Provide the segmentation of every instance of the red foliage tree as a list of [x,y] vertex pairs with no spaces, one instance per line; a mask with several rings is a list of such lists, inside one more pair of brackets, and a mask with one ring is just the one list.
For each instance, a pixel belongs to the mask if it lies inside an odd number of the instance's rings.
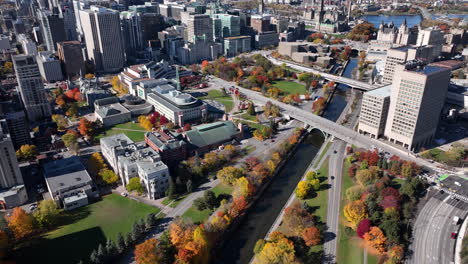
[[380,158],[378,153],[376,149],[375,151],[371,152],[368,157],[368,162],[369,166],[376,166],[379,160],[379,158]]
[[348,168],[348,175],[351,177],[355,177],[357,169],[358,169],[357,165],[354,164],[352,165]]
[[160,125],[164,125],[168,123],[168,119],[163,115],[161,117],[160,115],[160,119],[159,122],[160,120]]
[[228,212],[230,216],[234,218],[238,216],[246,209],[247,205],[247,203],[244,197],[242,196],[241,196],[234,199],[232,204],[231,207]]
[[250,170],[253,169],[256,165],[260,163],[259,159],[255,157],[250,157],[246,159],[245,162]]
[[183,130],[183,131],[187,131],[191,130],[191,126],[190,123],[188,123],[184,125]]
[[368,232],[369,232],[371,226],[371,222],[368,218],[361,220],[358,225],[356,231],[357,235],[361,238],[364,238],[364,234]]
[[387,187],[381,191],[380,194],[382,197],[391,196],[395,197],[398,200],[400,200],[400,194],[398,190],[392,187]]
[[390,208],[398,208],[398,199],[396,197],[392,196],[385,196],[379,204],[381,207],[385,209]]
[[346,151],[348,155],[353,153],[354,151],[353,147],[351,146],[347,146]]

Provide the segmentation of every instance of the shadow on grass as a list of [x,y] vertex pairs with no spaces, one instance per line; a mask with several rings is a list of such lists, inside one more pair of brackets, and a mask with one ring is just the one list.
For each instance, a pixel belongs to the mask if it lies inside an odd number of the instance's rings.
[[49,239],[44,236],[42,236],[22,244],[21,247],[13,252],[13,257],[17,264],[28,263],[45,263],[52,264],[77,263],[82,259],[86,264],[92,251],[101,243],[105,243],[106,239],[104,234],[100,228],[95,227],[56,238]]

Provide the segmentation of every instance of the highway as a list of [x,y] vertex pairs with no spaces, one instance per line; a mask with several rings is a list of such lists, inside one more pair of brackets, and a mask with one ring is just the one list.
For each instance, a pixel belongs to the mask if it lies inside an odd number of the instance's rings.
[[410,264],[451,264],[454,260],[455,240],[450,237],[452,232],[458,233],[460,226],[453,223],[453,217],[458,216],[465,219],[468,211],[468,204],[460,200],[458,201],[452,198],[452,195],[436,193],[434,196],[430,195],[427,201],[417,217],[413,230],[413,241],[410,247],[410,251],[414,254],[408,258],[407,263]]
[[222,87],[228,88],[232,86],[238,88],[240,93],[242,93],[252,100],[261,104],[264,105],[269,101],[283,109],[283,113],[292,117],[324,132],[351,144],[368,149],[372,149],[377,148],[395,155],[399,156],[404,159],[415,162],[420,165],[430,168],[435,168],[435,165],[425,160],[415,157],[408,152],[394,147],[385,143],[360,134],[352,129],[343,126],[307,111],[288,104],[283,103],[268,97],[263,96],[261,93],[257,92],[237,86],[234,82],[225,81],[213,76],[211,82]]
[[381,86],[374,85],[356,80],[349,78],[341,76],[337,76],[332,74],[319,71],[309,67],[303,66],[299,64],[288,61],[273,58],[269,55],[264,56],[269,59],[273,64],[278,65],[286,64],[287,66],[300,71],[318,74],[322,77],[328,80],[347,85],[356,89],[359,89],[364,91],[368,91],[373,90]]

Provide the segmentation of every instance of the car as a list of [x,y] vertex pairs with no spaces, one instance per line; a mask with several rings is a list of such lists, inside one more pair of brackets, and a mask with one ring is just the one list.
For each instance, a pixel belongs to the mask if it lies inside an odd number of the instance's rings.
[[30,205],[29,208],[30,211],[35,211],[33,210],[37,209],[37,205],[38,204],[34,203]]
[[336,152],[338,151],[334,150],[334,154],[338,153]]
[[336,178],[334,176],[330,176],[331,180],[334,180]]
[[274,138],[273,140],[272,138],[271,142],[275,142]]
[[45,189],[43,188],[38,188],[37,191],[40,195],[41,194],[45,192]]
[[458,238],[457,237],[457,233],[453,232],[451,234],[451,238],[454,239]]
[[128,193],[127,192],[123,192],[122,191],[121,196],[126,197],[128,196]]

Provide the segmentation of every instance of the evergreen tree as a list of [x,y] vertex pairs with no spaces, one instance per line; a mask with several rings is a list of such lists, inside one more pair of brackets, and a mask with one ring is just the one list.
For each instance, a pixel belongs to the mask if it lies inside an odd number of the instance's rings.
[[377,163],[378,168],[382,168],[383,164],[383,163],[382,159],[379,159]]
[[145,228],[146,230],[150,230],[151,228],[155,226],[155,215],[153,214],[148,214],[146,218],[145,219]]
[[126,247],[126,243],[124,238],[120,232],[117,236],[116,242],[115,246],[116,246],[117,253],[119,253],[119,254],[123,252],[124,250],[125,252]]
[[250,103],[248,109],[247,108],[247,113],[252,116],[255,116],[256,114],[255,107],[253,103]]
[[278,130],[278,125],[274,120],[270,120],[270,124],[269,125],[274,135],[275,134],[276,134]]
[[205,191],[204,195],[204,199],[207,207],[211,209],[215,209],[218,205],[218,203],[215,193],[211,191]]
[[102,263],[106,257],[107,255],[107,253],[105,247],[101,244],[99,244],[97,252],[97,256],[99,260],[100,263]]
[[112,240],[108,239],[106,243],[106,251],[108,256],[110,257],[114,257],[116,255],[117,251],[116,245]]
[[384,158],[382,164],[382,168],[386,170],[387,168],[388,170],[388,164],[387,159]]
[[132,246],[134,242],[132,233],[134,232],[132,231],[131,231],[127,233],[124,240],[125,242],[125,249]]
[[99,264],[100,262],[98,254],[96,250],[93,250],[90,256],[90,262],[94,264]]
[[175,199],[176,193],[176,186],[174,181],[171,176],[170,178],[169,176],[169,184],[168,188],[167,193],[168,198],[172,200]]
[[193,184],[192,180],[188,180],[186,184],[186,188],[188,193],[192,193],[194,188],[193,189]]

